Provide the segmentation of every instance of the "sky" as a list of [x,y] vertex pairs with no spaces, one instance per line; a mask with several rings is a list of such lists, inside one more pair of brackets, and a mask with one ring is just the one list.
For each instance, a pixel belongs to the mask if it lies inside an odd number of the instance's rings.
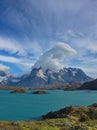
[[75,67],[83,69],[88,75],[97,78],[97,21],[97,0],[0,0],[0,70],[10,71],[10,73],[21,74],[30,72],[32,67],[37,67],[42,64],[44,68],[50,67],[53,69],[59,69],[63,67]]

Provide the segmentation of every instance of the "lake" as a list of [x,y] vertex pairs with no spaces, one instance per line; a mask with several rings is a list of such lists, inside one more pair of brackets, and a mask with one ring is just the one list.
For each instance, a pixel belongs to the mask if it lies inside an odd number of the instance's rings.
[[32,91],[29,91],[29,94],[11,94],[9,90],[0,90],[0,120],[4,121],[8,120],[12,121],[13,120],[32,120],[36,119],[40,117],[44,114],[48,113],[49,111],[53,111],[58,110],[65,107],[65,106],[76,105],[90,105],[97,102],[97,91],[72,91],[54,90],[48,90],[48,91],[50,94],[39,95],[31,94]]

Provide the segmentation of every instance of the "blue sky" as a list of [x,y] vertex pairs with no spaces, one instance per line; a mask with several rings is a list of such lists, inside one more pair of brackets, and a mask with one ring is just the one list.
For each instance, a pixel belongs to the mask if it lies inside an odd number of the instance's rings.
[[76,55],[68,57],[69,53],[67,54],[62,62],[63,65],[69,67],[69,66],[74,67],[81,68],[89,75],[93,77],[97,77],[97,70],[96,72],[97,64],[97,0],[0,0],[0,69],[9,69],[11,73],[20,74],[27,72],[32,69],[31,68],[37,61],[42,54],[46,54],[46,52],[54,46],[56,46],[59,42],[67,44],[73,49],[76,51]]

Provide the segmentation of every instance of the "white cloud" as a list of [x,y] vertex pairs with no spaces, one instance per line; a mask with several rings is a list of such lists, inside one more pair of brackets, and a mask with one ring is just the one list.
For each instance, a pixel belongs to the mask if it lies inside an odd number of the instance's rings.
[[86,39],[76,39],[76,43],[74,39],[74,43],[73,45],[76,49],[78,53],[77,54],[74,58],[74,61],[70,61],[69,65],[73,67],[75,67],[83,69],[87,74],[88,75],[94,78],[97,78],[97,70],[96,72],[97,64],[97,57],[96,59],[97,55],[97,45],[96,41],[93,40],[89,38],[88,39],[84,38]]
[[41,56],[39,55],[42,53],[42,49],[38,41],[37,42],[35,41],[31,41],[27,39],[23,40],[25,41],[20,41],[18,42],[17,40],[9,38],[4,37],[0,37],[0,50],[3,50],[11,54],[15,54],[15,53],[19,56],[23,56],[23,57],[28,55],[29,53],[33,55],[35,55],[35,57]]
[[26,53],[26,52],[21,45],[22,44],[19,44],[16,40],[3,37],[0,37],[0,50],[4,50],[11,53],[11,54],[16,53],[18,53],[18,55],[25,55]]
[[67,32],[67,36],[68,35],[71,37],[76,37],[77,35],[74,31],[69,29],[70,30],[67,30],[66,34]]
[[0,55],[0,61],[5,62],[7,62],[19,65],[32,66],[34,64],[32,60],[30,59],[24,58],[26,59],[21,58],[17,58],[9,56],[6,56]]
[[13,57],[0,55],[0,61],[13,63],[19,63],[22,62],[18,59]]
[[6,66],[7,65],[0,64],[0,71],[2,71],[6,72],[6,73],[10,71],[10,67]]
[[83,71],[87,73],[86,74],[94,78],[97,78],[97,73],[94,68],[93,66],[92,68],[86,67],[82,67]]
[[86,38],[78,38],[73,40],[73,45],[79,50],[83,52],[83,50],[86,54],[88,50],[89,51],[92,53],[97,53],[97,41],[92,39],[88,37],[84,37]]
[[[14,64],[20,68],[22,70],[27,72],[27,71],[31,70],[31,69],[35,62],[33,59],[25,58],[17,58],[10,56],[6,56],[0,55],[0,61],[4,63],[5,62],[6,62],[10,63],[14,65]],[[3,65],[2,68],[5,68],[3,67],[4,65]],[[5,66],[5,67],[6,67],[7,66]],[[9,68],[8,67],[8,69],[9,69]]]
[[31,53],[34,54],[34,57],[39,57],[42,53],[42,47],[40,46],[43,46],[39,44],[41,43],[37,41],[31,41],[33,42],[29,41],[30,42],[26,43],[25,49],[27,53]]
[[67,59],[71,57],[75,54],[76,54],[76,51],[67,44],[62,42],[61,42],[59,43],[58,43],[52,48],[43,54],[39,59],[34,66],[34,67],[38,68],[38,67],[42,66],[44,70],[48,69],[48,68],[52,70],[57,71],[60,69],[62,69],[64,66],[63,62],[67,60]]
[[[82,60],[83,64],[88,64],[87,68],[90,64],[85,55],[89,57],[88,53],[97,53],[97,41],[94,40],[89,37],[88,38],[83,36],[86,32],[88,36],[91,33],[95,33],[92,35],[95,35],[95,39],[97,39],[97,30],[97,4],[96,0],[62,0],[60,3],[60,0],[45,0],[31,1],[25,0],[25,3],[23,0],[19,0],[16,5],[13,0],[13,2],[7,2],[9,1],[4,2],[5,7],[3,13],[1,10],[1,17],[2,21],[8,21],[4,23],[4,24],[8,25],[9,33],[11,33],[15,31],[17,31],[17,32],[14,36],[12,33],[12,37],[17,36],[20,41],[19,42],[13,38],[13,39],[10,38],[0,37],[0,50],[4,50],[12,54],[16,53],[16,54],[22,57],[19,57],[20,58],[0,56],[0,59],[4,62],[8,62],[19,65],[21,68],[25,68],[30,67],[34,64],[35,60],[39,57],[42,52],[45,52],[45,50],[53,45],[55,45],[55,43],[51,44],[47,42],[50,41],[54,41],[58,40],[67,42],[68,43],[78,51],[78,55],[77,53],[76,58]],[[43,56],[39,59],[38,64],[45,64],[47,67],[52,65],[54,70],[55,66],[59,68],[63,67],[63,64],[60,63],[63,62],[70,56],[71,56],[71,50],[68,50],[68,46],[67,48],[65,44],[65,49],[62,45],[62,48],[58,49],[58,46],[54,47],[49,51],[44,54],[47,56]],[[46,41],[43,46],[42,39],[46,39],[44,40]],[[83,32],[78,34],[77,35],[76,31]],[[34,61],[30,58],[34,57]],[[92,63],[96,64],[96,60]],[[3,35],[6,35],[6,31],[5,29],[5,34]],[[32,41],[30,40],[28,39],[32,39]],[[65,50],[65,54],[64,52],[63,50]],[[79,65],[80,67],[80,63],[78,63]],[[11,31],[10,29],[11,26]],[[41,42],[38,41],[40,40]],[[29,55],[30,57],[27,56]],[[45,59],[44,61],[42,60]],[[73,64],[72,62],[71,65]]]

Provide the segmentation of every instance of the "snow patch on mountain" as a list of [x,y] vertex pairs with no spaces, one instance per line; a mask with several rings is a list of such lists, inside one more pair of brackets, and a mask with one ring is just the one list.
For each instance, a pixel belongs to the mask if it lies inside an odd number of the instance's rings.
[[37,73],[36,72],[36,76],[41,78],[44,79],[46,78],[44,74],[42,69],[39,69]]
[[3,80],[3,84],[13,86],[13,85],[18,86],[24,86],[22,87],[26,86],[25,87],[27,86],[28,87],[48,85],[58,83],[77,83],[89,81],[93,80],[93,79],[85,74],[81,69],[73,68],[64,68],[56,72],[57,71],[53,71],[50,69],[45,70],[47,71],[43,71],[43,67],[38,67],[40,68],[33,68],[30,74],[26,74],[19,77],[20,76],[16,76],[16,77],[11,75],[11,77],[10,75],[7,79]]

